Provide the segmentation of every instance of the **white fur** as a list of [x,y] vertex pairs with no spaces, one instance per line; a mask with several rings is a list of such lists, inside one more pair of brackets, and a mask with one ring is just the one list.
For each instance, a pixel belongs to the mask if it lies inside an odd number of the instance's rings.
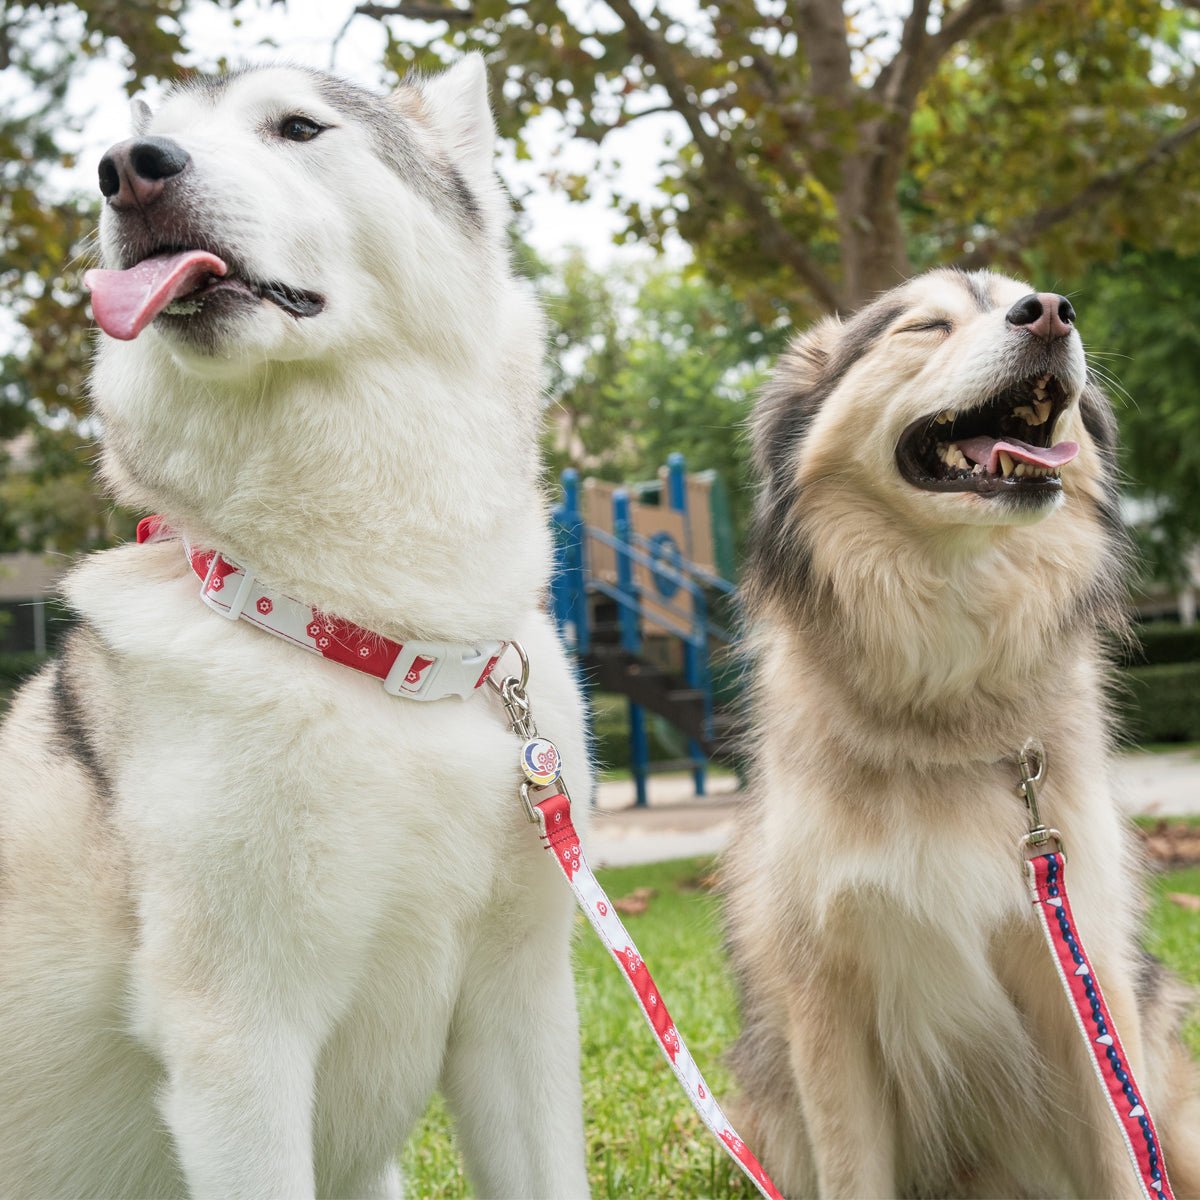
[[[24,690],[2,732],[0,831],[0,1188],[6,1196],[396,1197],[396,1155],[437,1085],[447,1094],[477,1195],[558,1197],[586,1195],[574,997],[569,958],[571,897],[525,819],[516,793],[518,744],[490,695],[422,704],[386,696],[378,682],[207,611],[177,543],[94,555],[72,576],[66,592],[89,628],[67,657],[113,787],[106,795],[55,742],[51,672]],[[326,311],[300,322],[265,302],[208,355],[151,327],[131,344],[102,341],[92,388],[109,439],[105,470],[125,501],[160,512],[197,545],[217,546],[287,594],[391,636],[440,640],[521,639],[533,662],[530,692],[542,733],[558,741],[578,797],[590,790],[580,698],[550,622],[539,610],[550,560],[536,446],[542,323],[527,290],[510,276],[503,246],[503,202],[490,171],[490,119],[476,63],[393,98],[426,153],[462,159],[484,218],[475,236],[377,159],[363,130],[328,108],[306,73],[277,68],[238,76],[218,99],[185,92],[168,101],[146,132],[176,139],[190,152],[196,214],[260,276],[325,294]],[[266,143],[260,126],[293,110],[339,125],[307,145]]]

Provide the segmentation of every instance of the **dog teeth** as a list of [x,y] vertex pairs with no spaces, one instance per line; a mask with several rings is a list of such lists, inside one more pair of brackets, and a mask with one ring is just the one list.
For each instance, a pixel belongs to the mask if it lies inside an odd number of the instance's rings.
[[1017,463],[1012,471],[1013,477],[1023,477],[1027,474],[1034,474],[1036,469],[1030,468],[1024,463]]
[[1038,425],[1044,424],[1049,417],[1052,406],[1051,400],[1039,399],[1035,406],[1037,420],[1030,423]]
[[1009,477],[1014,472],[1014,462],[1011,456],[1005,451],[1001,451],[999,457],[1002,473],[1005,478]]
[[937,424],[945,424],[952,423],[956,417],[956,410],[951,410],[947,409],[938,414],[935,419]]
[[1013,409],[1013,415],[1020,417],[1028,424],[1035,424],[1039,423],[1035,419],[1035,413],[1033,408],[1029,406],[1021,406]]

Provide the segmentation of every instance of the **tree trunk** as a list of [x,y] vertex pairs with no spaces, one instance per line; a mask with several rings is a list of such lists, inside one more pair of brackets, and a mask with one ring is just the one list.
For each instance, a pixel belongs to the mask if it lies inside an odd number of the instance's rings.
[[879,144],[879,122],[869,122],[863,128],[863,145],[843,160],[841,186],[837,197],[842,271],[839,305],[846,312],[904,281],[913,273],[906,246],[900,211],[898,189],[902,155]]

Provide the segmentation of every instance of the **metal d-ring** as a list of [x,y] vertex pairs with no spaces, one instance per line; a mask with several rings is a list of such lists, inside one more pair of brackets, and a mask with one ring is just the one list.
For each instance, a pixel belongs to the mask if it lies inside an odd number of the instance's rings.
[[522,644],[515,641],[510,641],[507,646],[516,651],[519,658],[521,670],[519,678],[509,676],[498,682],[496,671],[491,672],[488,677],[488,682],[493,689],[503,697],[505,687],[511,683],[515,684],[515,688],[519,693],[523,694],[528,683],[530,668],[528,656]]

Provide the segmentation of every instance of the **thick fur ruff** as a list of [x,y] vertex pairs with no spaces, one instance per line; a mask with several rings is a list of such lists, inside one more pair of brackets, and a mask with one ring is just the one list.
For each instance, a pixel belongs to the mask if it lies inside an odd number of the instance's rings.
[[[518,744],[489,694],[422,704],[388,696],[377,681],[208,611],[178,542],[120,548],[86,560],[65,588],[80,619],[61,656],[19,693],[0,735],[0,1190],[8,1197],[398,1197],[397,1154],[436,1086],[445,1091],[478,1195],[516,1197],[586,1195],[576,1019],[569,956],[572,900],[520,810]],[[543,325],[526,287],[511,276],[505,246],[506,203],[492,172],[492,129],[481,59],[470,58],[443,76],[405,86],[385,101],[321,74],[275,67],[185,86],[141,130],[177,141],[192,157],[169,206],[146,210],[163,244],[218,244],[252,278],[281,281],[325,298],[320,315],[300,319],[269,302],[219,319],[159,319],[134,342],[102,341],[94,375],[94,404],[105,428],[104,471],[122,500],[163,515],[195,545],[218,547],[276,589],[398,640],[521,639],[533,662],[530,695],[543,733],[558,741],[578,795],[589,789],[581,705],[568,663],[540,606],[550,560],[536,449]],[[146,235],[107,211],[101,228],[106,264],[123,267],[130,242]],[[324,127],[312,142],[283,141],[275,131],[293,113]]]
[[[1032,289],[1006,277],[939,271],[908,282],[845,322],[830,319],[796,341],[756,410],[756,450],[764,480],[754,538],[749,622],[757,658],[755,798],[726,864],[728,931],[744,1000],[744,1031],[732,1057],[743,1095],[742,1133],[789,1197],[1128,1197],[1136,1190],[1131,1169],[1029,903],[1017,844],[1026,827],[1014,757],[1029,735],[1045,742],[1050,770],[1041,792],[1043,816],[1065,834],[1073,910],[1156,1122],[1177,1196],[1200,1197],[1200,1110],[1194,1069],[1178,1038],[1184,990],[1138,947],[1142,903],[1135,846],[1111,793],[1103,625],[1120,627],[1124,549],[1116,507],[1113,421],[1105,399],[1089,380],[1077,332],[1050,345],[1005,320],[1006,310]],[[899,472],[896,451],[905,430],[924,416],[981,405],[1013,380],[1054,371],[1068,403],[1054,434],[1081,444],[1057,495],[1036,499],[919,489]]]

